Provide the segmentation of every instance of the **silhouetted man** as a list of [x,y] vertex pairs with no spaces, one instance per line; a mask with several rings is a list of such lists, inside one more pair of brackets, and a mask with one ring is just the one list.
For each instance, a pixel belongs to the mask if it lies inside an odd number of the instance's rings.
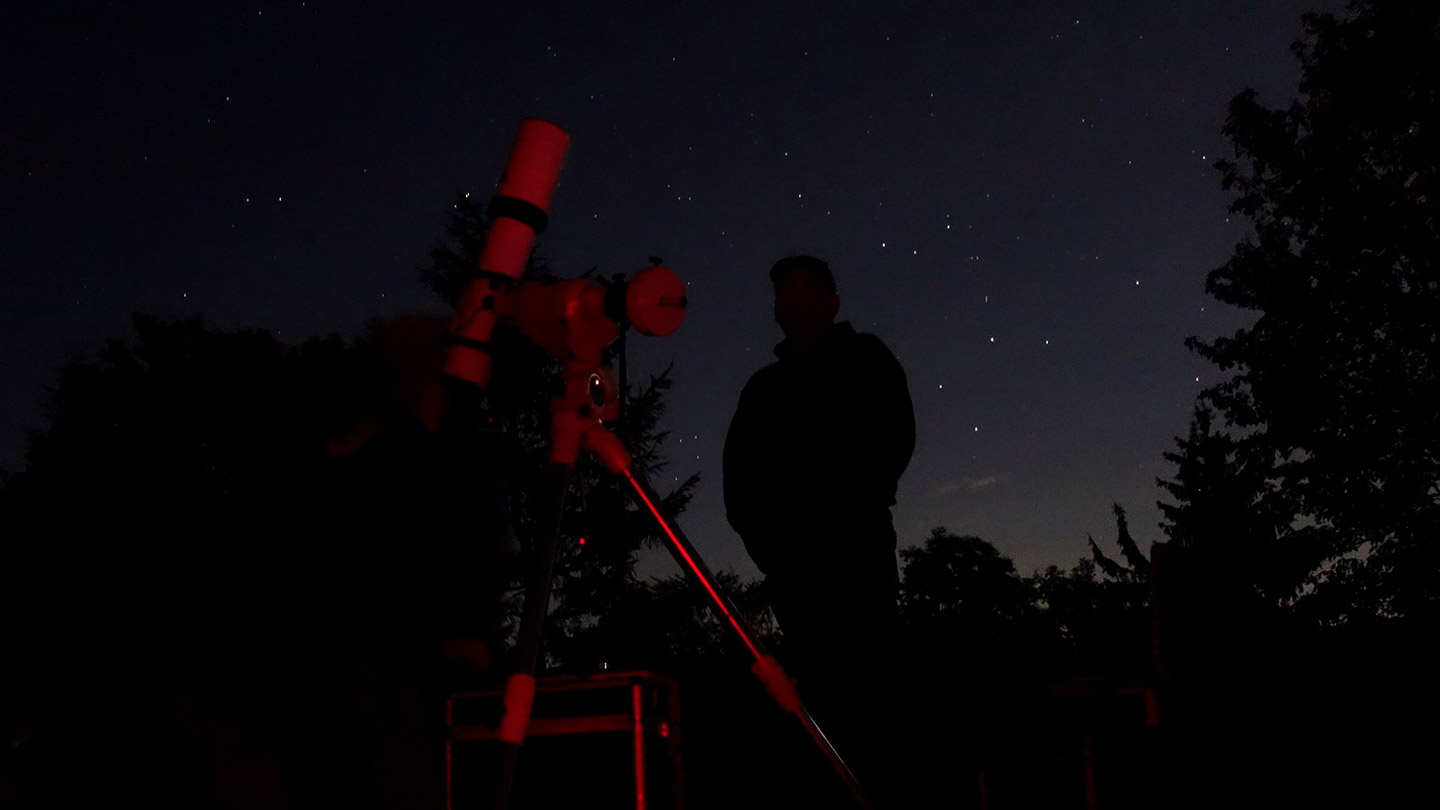
[[812,256],[792,256],[776,262],[770,272],[775,294],[775,318],[786,338],[774,348],[779,360],[757,371],[744,387],[725,442],[722,480],[727,518],[765,578],[765,588],[783,633],[788,662],[804,697],[863,780],[869,770],[872,784],[885,781],[883,761],[887,691],[897,627],[898,572],[892,514],[898,480],[912,456],[915,434],[913,410],[903,369],[878,336],[856,332],[848,321],[834,322],[840,302],[828,264]]

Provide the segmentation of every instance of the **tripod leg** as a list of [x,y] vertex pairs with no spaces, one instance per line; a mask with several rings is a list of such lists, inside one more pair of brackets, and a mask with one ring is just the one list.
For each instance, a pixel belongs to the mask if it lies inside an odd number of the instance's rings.
[[495,806],[496,810],[507,810],[514,781],[515,770],[530,718],[535,688],[535,674],[539,666],[544,624],[548,610],[560,528],[572,465],[552,462],[547,468],[547,492],[542,524],[538,536],[532,577],[527,588],[517,643],[514,669],[506,684],[504,702],[505,711],[500,728],[502,747],[500,770]]
[[711,572],[680,529],[664,516],[659,508],[659,497],[629,466],[621,470],[630,485],[639,506],[649,512],[661,527],[668,541],[671,552],[687,575],[706,592],[715,608],[730,626],[755,659],[752,670],[783,709],[796,715],[809,735],[842,780],[859,806],[868,810],[872,806],[857,778],[798,697],[789,678],[777,660],[764,649],[732,602],[720,589]]

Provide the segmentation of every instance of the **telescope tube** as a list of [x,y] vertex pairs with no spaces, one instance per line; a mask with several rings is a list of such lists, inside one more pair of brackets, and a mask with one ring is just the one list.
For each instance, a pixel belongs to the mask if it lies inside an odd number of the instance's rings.
[[451,342],[443,373],[485,387],[493,365],[489,343],[498,316],[495,310],[496,297],[509,280],[520,280],[537,235],[547,228],[551,200],[571,138],[558,125],[529,117],[521,123],[495,197],[491,201],[486,213],[491,221],[479,262],[480,276],[468,286],[454,312],[449,327]]

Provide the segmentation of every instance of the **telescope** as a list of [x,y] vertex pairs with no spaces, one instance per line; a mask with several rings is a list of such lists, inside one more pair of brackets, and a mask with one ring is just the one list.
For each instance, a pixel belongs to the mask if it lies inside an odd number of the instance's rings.
[[792,680],[774,656],[766,651],[680,528],[660,510],[660,500],[632,463],[631,454],[605,423],[618,417],[619,393],[601,355],[606,346],[631,327],[644,336],[665,336],[680,327],[688,302],[684,283],[674,271],[658,264],[638,271],[628,280],[604,286],[590,279],[557,280],[521,279],[536,237],[548,228],[550,203],[571,138],[559,126],[533,117],[521,122],[497,191],[486,209],[490,222],[475,277],[464,292],[450,320],[445,374],[484,389],[497,362],[490,343],[497,323],[510,324],[562,362],[563,390],[552,400],[546,497],[536,539],[535,565],[526,590],[513,671],[506,680],[499,735],[504,748],[495,807],[507,810],[517,761],[533,711],[535,680],[569,476],[582,450],[595,452],[610,473],[623,478],[638,508],[651,515],[661,529],[670,552],[753,659],[751,669],[782,709],[795,716],[832,766],[860,807],[871,806],[856,777],[801,701]]
[[521,125],[497,193],[486,208],[490,224],[480,258],[478,276],[464,292],[449,325],[451,345],[443,371],[450,376],[485,387],[494,361],[488,343],[498,320],[514,324],[533,341],[561,359],[598,359],[600,351],[629,325],[646,336],[665,336],[679,327],[687,303],[683,281],[671,270],[658,266],[646,268],[627,281],[606,288],[582,279],[564,282],[520,281],[536,236],[547,229],[549,204],[569,142],[568,135],[551,123],[527,118]]

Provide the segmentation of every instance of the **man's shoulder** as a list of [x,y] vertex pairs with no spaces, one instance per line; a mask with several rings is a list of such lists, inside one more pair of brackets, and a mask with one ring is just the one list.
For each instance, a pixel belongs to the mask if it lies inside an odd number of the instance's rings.
[[881,362],[890,363],[898,362],[893,352],[881,337],[872,333],[856,331],[852,340],[851,352],[857,356]]
[[772,385],[785,373],[780,361],[776,361],[763,366],[752,373],[745,385],[745,390],[754,390],[763,389]]
[[877,350],[889,352],[888,346],[881,337],[875,334],[867,332],[856,331],[853,338],[853,342],[856,347],[866,350]]

